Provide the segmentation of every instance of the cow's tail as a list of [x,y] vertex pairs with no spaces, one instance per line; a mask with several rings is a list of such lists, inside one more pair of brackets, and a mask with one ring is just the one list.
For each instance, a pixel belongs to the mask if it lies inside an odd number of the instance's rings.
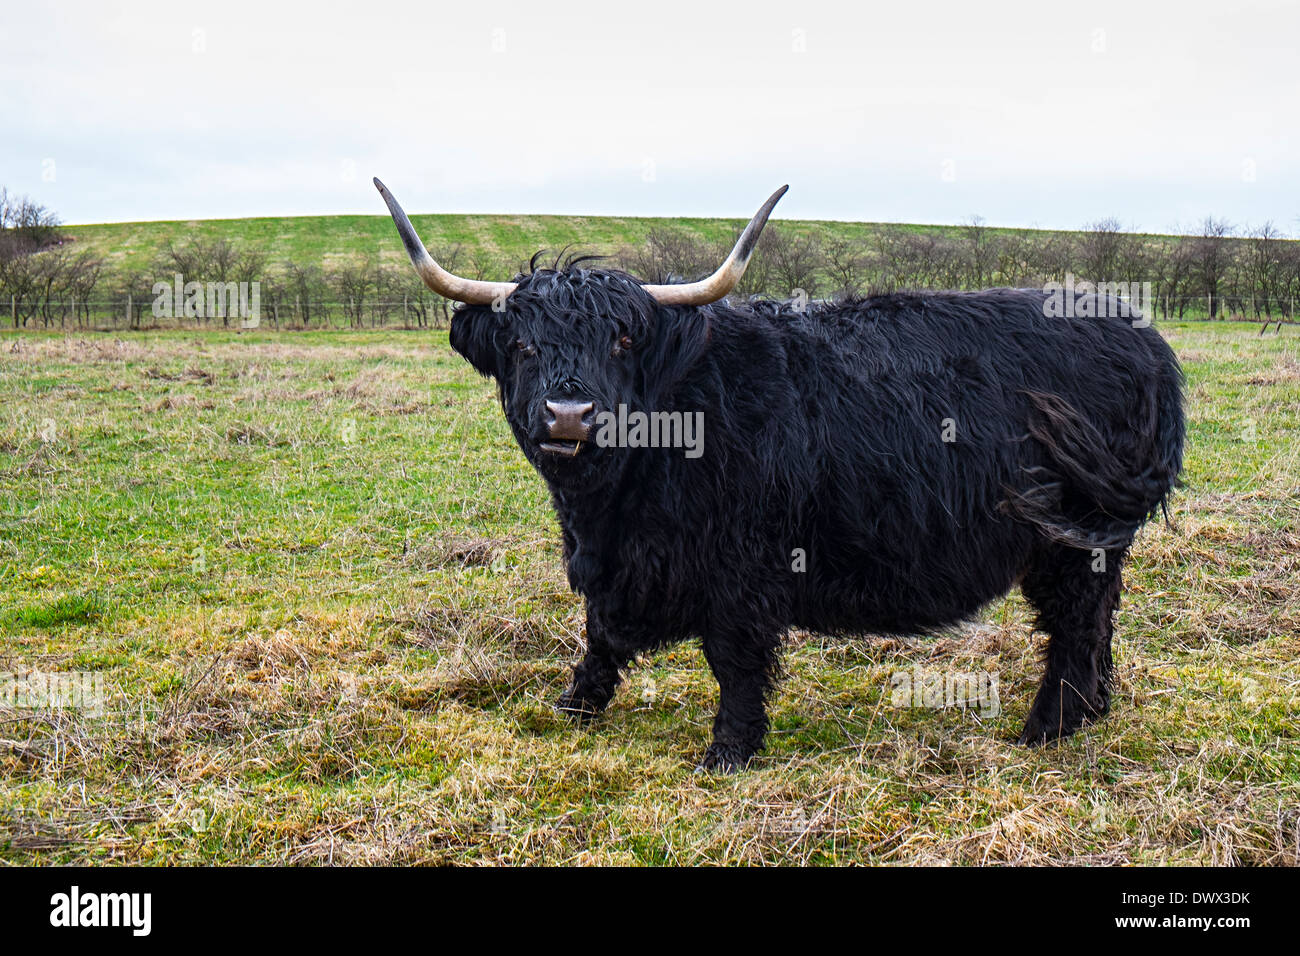
[[1177,484],[1182,462],[1184,431],[1182,374],[1171,354],[1169,363],[1155,379],[1144,382],[1132,405],[1132,428],[1111,437],[1077,409],[1056,394],[1034,391],[1024,392],[1030,404],[1029,436],[1043,451],[1041,463],[1025,469],[1022,487],[1008,490],[1005,508],[1014,516],[1033,525],[1049,539],[1075,548],[1108,549],[1128,547],[1140,526],[1161,510],[1168,519],[1168,501]]

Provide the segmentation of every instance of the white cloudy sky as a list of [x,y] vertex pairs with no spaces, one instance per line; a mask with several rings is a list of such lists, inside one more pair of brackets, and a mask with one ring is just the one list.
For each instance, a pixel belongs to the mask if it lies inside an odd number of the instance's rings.
[[496,0],[287,4],[173,1],[158,3],[6,3],[0,15],[0,183],[50,204],[68,222],[384,212],[368,179],[379,174],[412,211],[748,216],[777,184],[791,184],[778,216],[955,223],[977,213],[993,224],[1071,227],[1112,214],[1131,228],[1170,230],[1212,213],[1245,224],[1270,219],[1292,234],[1300,230],[1300,4],[1296,0],[1054,3],[1034,2],[644,2],[633,4]]

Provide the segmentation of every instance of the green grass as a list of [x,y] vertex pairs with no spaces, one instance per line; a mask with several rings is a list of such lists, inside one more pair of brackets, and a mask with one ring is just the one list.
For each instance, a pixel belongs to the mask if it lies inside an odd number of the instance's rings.
[[[1186,484],[1169,525],[1147,527],[1135,549],[1118,626],[1118,687],[1112,717],[1054,749],[1029,751],[1011,745],[1037,684],[1036,642],[1019,596],[995,604],[959,638],[843,640],[793,634],[767,755],[731,779],[693,774],[716,705],[716,686],[694,644],[655,654],[635,668],[608,714],[578,731],[550,710],[582,645],[582,606],[567,589],[545,488],[515,446],[488,385],[448,350],[445,333],[140,333],[122,337],[0,334],[0,672],[94,671],[104,678],[106,713],[0,711],[0,859],[16,862],[441,862],[1298,863],[1300,694],[1300,348],[1294,335],[1256,337],[1254,325],[1166,325],[1188,371],[1190,424]],[[915,666],[999,674],[1001,716],[892,707],[889,675]],[[389,242],[387,219],[357,217],[352,227]],[[321,241],[337,249],[359,244],[336,234]]]
[[104,606],[97,594],[65,594],[33,605],[6,610],[0,618],[0,626],[18,626],[51,629],[71,624],[94,624],[104,617]]
[[[405,265],[407,259],[388,214],[121,223],[67,226],[64,231],[74,242],[73,249],[94,251],[114,269],[149,271],[164,243],[183,244],[191,239],[224,239],[265,250],[271,264],[289,261],[326,267],[355,254],[373,252],[392,263]],[[467,214],[410,215],[421,238],[436,252],[463,246],[465,262],[481,252],[497,262],[521,265],[540,249],[558,252],[576,242],[580,251],[608,255],[642,243],[652,230],[665,229],[685,233],[715,245],[730,243],[753,210],[743,210],[737,219]],[[796,234],[815,234],[819,239],[844,238],[863,248],[882,227],[879,223],[793,220],[779,219],[782,228]],[[957,233],[961,227],[930,225],[889,225],[889,229]],[[1044,237],[1049,231],[990,228],[990,233],[1027,233]]]
[[[371,251],[395,262],[405,263],[405,255],[389,215],[334,216],[130,223],[70,226],[64,230],[77,241],[74,248],[92,250],[114,266],[130,270],[151,268],[158,251],[168,240],[180,244],[191,238],[231,240],[257,246],[267,253],[271,262],[293,261],[326,267],[349,255]],[[583,250],[610,255],[623,246],[639,244],[654,228],[674,228],[719,243],[731,237],[748,220],[480,215],[412,215],[411,220],[426,243],[437,251],[463,246],[468,256],[481,251],[499,262],[524,263],[539,249],[561,250],[581,237]],[[817,224],[819,228],[865,234],[866,224]]]

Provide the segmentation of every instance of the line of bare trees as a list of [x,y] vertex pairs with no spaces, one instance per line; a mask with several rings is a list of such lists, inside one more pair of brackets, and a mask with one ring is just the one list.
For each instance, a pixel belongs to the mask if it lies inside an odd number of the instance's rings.
[[[1185,236],[1153,236],[1125,232],[1116,219],[1101,219],[1074,233],[994,229],[976,217],[957,227],[876,226],[865,230],[772,223],[764,233],[739,292],[779,297],[825,298],[913,289],[971,289],[995,286],[1037,287],[1072,276],[1078,282],[1151,283],[1157,315],[1168,318],[1269,317],[1291,319],[1300,296],[1300,245],[1271,223],[1241,230],[1211,216]],[[269,326],[294,328],[402,326],[412,328],[446,327],[454,304],[428,291],[402,260],[383,260],[375,253],[340,258],[327,265],[273,260],[256,244],[197,238],[163,244],[146,269],[117,268],[67,242],[52,211],[0,188],[0,303],[15,327],[139,327],[160,324],[152,310],[155,283],[170,282],[175,273],[199,283],[259,283],[261,321]],[[617,250],[605,263],[652,282],[695,278],[708,273],[723,259],[733,240],[709,241],[683,228],[657,228],[640,243]],[[500,261],[484,252],[457,245],[432,250],[446,268],[474,278],[509,277],[520,270],[522,263]],[[230,326],[235,317],[226,312],[169,323]]]
[[[742,291],[787,297],[801,290],[811,298],[863,295],[913,289],[976,289],[996,286],[1037,287],[1067,279],[1097,283],[1151,283],[1156,310],[1165,317],[1292,317],[1300,296],[1300,242],[1288,239],[1272,222],[1239,231],[1223,219],[1208,217],[1189,235],[1155,236],[1125,232],[1113,217],[1092,222],[1076,233],[1035,233],[991,228],[976,217],[959,227],[879,226],[865,239],[772,223],[764,233],[742,284]],[[681,230],[653,230],[642,245],[620,251],[618,264],[636,275],[659,282],[674,276],[689,278],[708,273],[725,254],[730,243],[710,243]]]

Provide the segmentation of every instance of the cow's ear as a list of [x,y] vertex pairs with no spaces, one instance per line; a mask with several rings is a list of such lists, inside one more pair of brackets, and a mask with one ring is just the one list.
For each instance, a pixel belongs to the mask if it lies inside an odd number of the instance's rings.
[[690,307],[680,308],[661,309],[658,319],[658,330],[642,363],[646,380],[654,383],[656,391],[664,393],[665,398],[677,384],[688,376],[691,370],[708,350],[710,342],[710,317],[707,308]]
[[680,309],[661,327],[663,331],[659,337],[665,348],[667,361],[681,371],[687,371],[708,349],[711,333],[709,310],[697,307]]
[[504,327],[499,314],[482,307],[466,306],[460,308],[454,313],[449,337],[452,348],[466,359],[482,375],[500,378],[503,358],[501,342]]

